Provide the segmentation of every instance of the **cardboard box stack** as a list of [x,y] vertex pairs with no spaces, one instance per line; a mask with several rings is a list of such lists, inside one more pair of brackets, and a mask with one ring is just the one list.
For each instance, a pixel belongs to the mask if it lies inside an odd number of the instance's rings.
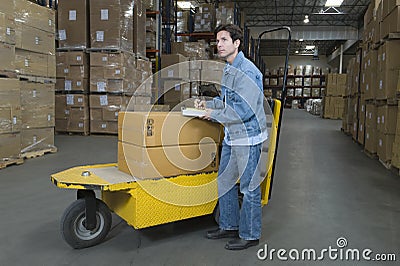
[[60,50],[57,63],[57,89],[61,94],[57,99],[57,110],[57,130],[71,132],[90,133],[98,133],[117,134],[117,112],[126,110],[128,103],[132,98],[131,104],[149,105],[151,101],[152,81],[148,81],[142,85],[152,74],[151,64],[145,56],[146,26],[146,6],[142,1],[124,0],[79,0],[75,1],[59,0],[59,26]]
[[90,75],[89,60],[89,55],[85,50],[90,47],[90,32],[88,15],[89,13],[89,0],[78,0],[74,1],[60,0],[58,3],[58,22],[59,52],[57,52],[57,60],[56,107],[56,131],[63,132],[80,133],[84,135],[89,135],[89,108],[88,99]]
[[[15,68],[19,77],[25,80],[18,82],[19,86],[21,110],[21,141],[20,152],[22,157],[28,156],[27,153],[46,150],[51,151],[55,151],[54,142],[55,110],[54,95],[56,71],[55,40],[55,11],[25,0],[13,0],[15,24]],[[10,5],[9,0],[7,3],[1,6]]]
[[58,38],[59,48],[73,49],[84,49],[90,47],[89,32],[89,22],[88,18],[89,10],[89,0],[76,0],[72,1],[66,0],[58,0]]
[[392,159],[392,149],[394,142],[396,130],[397,116],[397,111],[398,107],[394,106],[382,105],[383,106],[378,106],[377,111],[377,154],[379,159],[384,163],[390,163]]
[[[362,47],[361,66],[361,70],[359,74],[359,83],[354,83],[348,84],[349,107],[346,113],[346,117],[352,117],[354,127],[351,131],[353,137],[357,134],[357,141],[364,146],[364,150],[373,158],[378,157],[380,161],[388,167],[391,164],[396,167],[400,166],[399,145],[399,122],[398,99],[400,88],[399,80],[400,78],[400,55],[399,57],[400,41],[394,37],[400,32],[400,27],[399,10],[400,2],[396,0],[390,1],[382,1],[378,0],[371,2],[364,16],[364,35]],[[358,84],[360,89],[360,93],[357,98],[353,98],[354,92]],[[351,70],[357,82],[357,66]],[[355,61],[359,61],[359,51],[356,56]],[[351,116],[352,112],[358,115]]]
[[232,3],[228,2],[223,2],[225,3],[220,3],[217,9],[216,10],[216,26],[228,24],[236,24],[237,22],[235,19],[235,13],[238,13],[239,11],[236,4],[233,1]]
[[20,88],[20,84],[18,79],[0,78],[0,166],[5,165],[9,162],[13,162],[19,158],[21,150],[21,111]]
[[[14,0],[15,20],[15,67],[18,74],[31,80],[35,81],[38,76],[37,80],[44,81],[53,81],[52,79],[56,77],[55,66],[55,11],[24,0]],[[1,6],[10,5],[9,0]]]
[[134,4],[133,29],[133,51],[138,57],[145,58],[146,56],[146,42],[147,38],[146,29],[146,5],[144,2],[148,1],[146,0],[136,0],[131,2],[135,3]]
[[365,104],[364,91],[361,91],[359,86],[361,59],[362,61],[362,50],[358,49],[356,57],[349,61],[347,68],[347,81],[345,90],[344,94],[344,108],[343,113],[342,128],[345,133],[349,135],[352,135],[353,139],[357,141],[362,144],[364,143],[365,129]]
[[194,32],[212,32],[215,28],[215,7],[211,4],[202,4],[197,8],[196,9],[196,13],[194,19]]
[[156,49],[156,34],[157,30],[156,19],[152,17],[147,17],[146,20],[146,48],[149,49]]
[[342,119],[343,115],[344,103],[343,97],[345,93],[346,84],[347,80],[347,74],[328,74],[327,76],[326,91],[326,95],[324,99],[323,117],[333,119]]
[[89,135],[89,113],[88,96],[84,94],[77,94],[57,94],[55,102],[56,102],[56,131],[63,132],[80,133],[84,135]]
[[[395,136],[394,141],[392,148],[392,165],[397,168],[400,169],[400,120],[400,103],[397,108],[397,119]],[[400,82],[399,80],[398,87],[400,87]]]
[[222,129],[219,124],[206,121],[194,118],[183,117],[179,112],[169,112],[171,113],[160,112],[156,113],[152,112],[125,112],[119,114],[118,123],[118,169],[139,179],[155,179],[180,175],[216,171],[218,168],[218,147],[221,140]]
[[190,29],[189,24],[191,13],[191,11],[189,10],[182,10],[177,12],[177,30],[176,28],[177,33],[189,33]]
[[164,100],[164,104],[168,105],[172,108],[181,102],[181,95],[184,90],[190,87],[189,78],[189,63],[188,58],[180,54],[172,54],[168,55],[163,55],[161,61],[161,75],[163,87],[162,95]]
[[9,163],[13,163],[19,159],[21,142],[20,138],[21,124],[20,86],[15,74],[15,30],[14,9],[14,5],[10,5],[8,1],[1,0],[0,3],[2,7],[0,11],[0,73],[5,76],[14,77],[14,79],[10,78],[0,78],[0,168],[2,168]]

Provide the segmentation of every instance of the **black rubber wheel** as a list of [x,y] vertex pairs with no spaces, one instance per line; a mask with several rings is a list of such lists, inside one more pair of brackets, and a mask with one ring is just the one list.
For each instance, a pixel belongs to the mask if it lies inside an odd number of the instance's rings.
[[110,229],[112,221],[111,213],[108,207],[100,200],[96,199],[96,225],[95,229],[91,230],[86,229],[84,225],[85,223],[85,199],[82,198],[72,203],[65,211],[61,220],[61,233],[64,240],[74,249],[81,249],[99,244],[107,235]]

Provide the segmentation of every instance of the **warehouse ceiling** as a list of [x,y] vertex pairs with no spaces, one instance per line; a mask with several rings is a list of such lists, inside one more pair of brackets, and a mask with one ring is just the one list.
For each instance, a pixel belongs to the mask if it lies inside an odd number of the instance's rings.
[[[343,44],[347,49],[345,53],[350,54],[354,54],[356,45],[360,35],[359,29],[362,29],[364,14],[371,0],[344,0],[340,6],[336,7],[325,7],[327,0],[232,0],[239,5],[241,11],[245,13],[245,25],[250,28],[251,35],[256,39],[259,33],[267,29],[283,26],[289,26],[292,31],[292,36],[291,55],[303,55],[317,53],[320,55],[330,55]],[[281,55],[285,53],[287,34],[283,32],[270,35],[264,35],[260,48],[260,52],[261,56]],[[305,49],[306,45],[315,45],[317,52],[315,50]],[[309,22],[304,23],[307,15]],[[198,2],[216,2],[211,0]]]

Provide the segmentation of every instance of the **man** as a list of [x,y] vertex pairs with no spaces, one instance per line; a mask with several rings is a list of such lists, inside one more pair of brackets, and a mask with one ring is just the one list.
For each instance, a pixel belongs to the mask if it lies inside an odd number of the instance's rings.
[[[208,102],[195,100],[195,107],[206,109],[206,115],[202,118],[215,121],[224,125],[225,136],[223,141],[220,164],[218,174],[218,190],[220,214],[218,229],[207,232],[207,239],[235,238],[226,243],[225,248],[231,250],[241,250],[258,244],[261,234],[261,192],[260,187],[262,167],[266,167],[260,160],[262,143],[268,138],[266,127],[266,119],[263,106],[263,82],[262,74],[252,62],[245,58],[241,49],[243,41],[243,35],[241,30],[237,25],[220,25],[215,31],[219,57],[226,61],[221,84],[221,95]],[[240,191],[243,195],[243,202],[240,210],[239,206],[237,181],[240,177]]]

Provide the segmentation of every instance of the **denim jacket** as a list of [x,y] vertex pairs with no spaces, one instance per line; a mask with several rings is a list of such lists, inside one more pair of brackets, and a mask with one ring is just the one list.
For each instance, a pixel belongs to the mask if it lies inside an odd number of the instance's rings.
[[226,63],[221,82],[221,95],[215,98],[211,101],[207,101],[206,107],[214,109],[211,113],[211,118],[216,121],[224,125],[225,129],[225,140],[230,141],[258,136],[266,130],[266,119],[263,104],[264,97],[263,94],[263,81],[262,74],[252,62],[245,58],[243,53],[239,52],[232,64]]

